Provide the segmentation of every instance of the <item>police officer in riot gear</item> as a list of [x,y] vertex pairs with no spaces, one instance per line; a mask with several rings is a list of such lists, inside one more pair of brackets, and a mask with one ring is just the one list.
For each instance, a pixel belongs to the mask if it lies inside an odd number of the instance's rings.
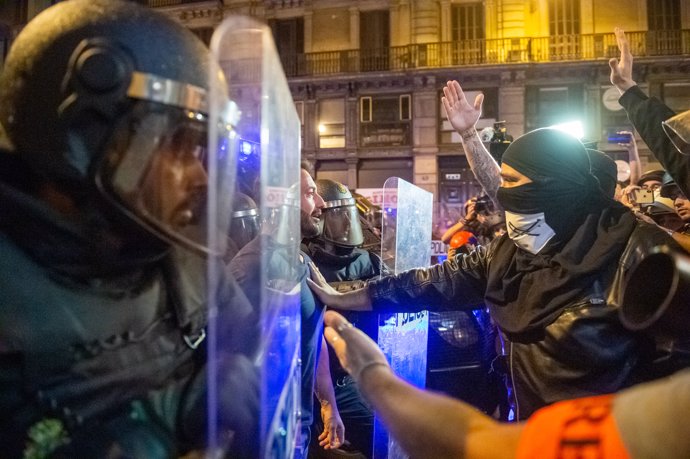
[[260,231],[260,225],[259,210],[254,200],[244,193],[238,191],[234,194],[229,234],[228,248],[226,256],[226,261],[228,261],[248,243],[258,235]]
[[[341,183],[328,179],[317,179],[316,183],[318,192],[325,202],[320,223],[322,230],[319,236],[308,242],[308,253],[326,280],[336,288],[345,291],[355,287],[367,279],[380,275],[382,270],[388,272],[378,255],[360,248],[364,241],[363,233],[355,200],[349,190]],[[353,449],[358,451],[368,457],[372,454],[373,428],[373,412],[362,398],[353,380],[340,365],[335,355],[330,355],[330,361],[338,407],[346,429],[347,439]],[[377,315],[364,313],[352,313],[348,317],[371,336],[377,337]],[[317,452],[320,457],[338,457],[345,454],[341,451]]]
[[[228,160],[208,153],[207,136],[210,63],[207,49],[191,32],[162,15],[133,3],[114,0],[76,0],[57,4],[38,15],[16,38],[0,78],[0,119],[3,135],[0,163],[0,343],[0,438],[4,457],[81,456],[173,457],[204,446],[206,415],[204,355],[206,316],[204,273],[207,261],[223,253],[222,244],[206,238],[206,195],[213,186],[221,197],[231,197],[232,183],[208,183],[207,169],[211,162]],[[250,429],[258,401],[255,391],[234,394],[243,406],[226,406],[221,421],[233,432],[236,447],[256,434]],[[255,387],[249,351],[238,346],[221,365],[221,383],[240,380],[237,389]],[[238,324],[252,312],[236,299],[230,300]],[[219,221],[229,222],[229,205],[219,205]],[[231,119],[222,119],[218,125],[231,126]]]

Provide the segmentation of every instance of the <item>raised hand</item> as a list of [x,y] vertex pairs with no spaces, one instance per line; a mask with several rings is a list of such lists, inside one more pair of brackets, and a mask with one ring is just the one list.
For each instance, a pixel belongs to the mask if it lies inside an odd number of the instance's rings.
[[630,51],[630,47],[624,32],[621,28],[615,27],[614,32],[618,47],[621,53],[620,59],[612,58],[608,61],[611,69],[610,78],[611,83],[618,89],[621,94],[631,87],[636,85],[632,78],[633,57]]
[[484,97],[481,93],[475,98],[473,106],[469,104],[459,83],[455,80],[447,82],[446,86],[443,88],[444,96],[442,100],[448,120],[456,131],[462,133],[474,127],[481,115],[481,109]]

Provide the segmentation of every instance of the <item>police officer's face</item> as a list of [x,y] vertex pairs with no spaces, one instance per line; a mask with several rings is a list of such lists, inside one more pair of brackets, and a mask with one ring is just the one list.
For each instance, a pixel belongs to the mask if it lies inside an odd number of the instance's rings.
[[317,191],[316,185],[312,177],[306,170],[302,169],[301,172],[301,232],[303,238],[308,238],[318,236],[320,231],[319,226],[319,222],[322,210],[324,206],[324,201]]
[[201,160],[204,153],[202,146],[171,142],[162,147],[153,159],[142,190],[141,197],[148,211],[157,216],[161,222],[174,228],[181,228],[197,222],[206,205],[206,194],[208,182],[208,178]]

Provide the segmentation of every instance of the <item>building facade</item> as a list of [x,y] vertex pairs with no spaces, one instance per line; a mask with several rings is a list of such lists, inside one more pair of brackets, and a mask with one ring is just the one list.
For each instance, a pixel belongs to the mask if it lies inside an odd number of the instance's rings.
[[[627,159],[627,152],[606,140],[616,132],[631,128],[609,81],[608,59],[619,55],[613,30],[617,25],[626,31],[635,58],[634,78],[647,93],[657,96],[676,111],[690,109],[690,2],[681,0],[397,0],[139,0],[174,17],[208,42],[215,26],[230,14],[246,14],[261,18],[271,26],[302,125],[302,155],[316,163],[317,177],[339,180],[353,189],[381,187],[388,176],[398,176],[434,193],[436,224],[442,227],[461,216],[463,201],[480,191],[469,170],[459,138],[446,121],[440,99],[445,82],[458,79],[470,100],[481,91],[485,97],[480,128],[497,126],[515,137],[534,128],[575,121],[581,121],[586,139],[598,142],[598,148],[616,159]],[[27,15],[55,1],[35,0],[23,2],[21,13]],[[643,168],[654,167],[648,149],[638,138]],[[500,156],[500,146],[493,151]]]

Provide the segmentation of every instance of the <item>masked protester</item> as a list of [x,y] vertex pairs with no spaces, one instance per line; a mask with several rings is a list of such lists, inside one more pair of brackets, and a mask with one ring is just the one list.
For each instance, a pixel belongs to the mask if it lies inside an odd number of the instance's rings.
[[[20,32],[5,62],[0,82],[0,119],[4,136],[0,153],[0,343],[0,438],[3,457],[174,457],[206,446],[205,267],[222,253],[222,248],[206,237],[206,194],[218,185],[218,195],[230,197],[233,184],[208,182],[207,167],[211,161],[225,161],[208,153],[207,136],[208,110],[204,101],[211,83],[208,50],[192,33],[166,17],[131,2],[112,0],[76,0],[60,3],[42,12]],[[234,456],[254,457],[258,451],[250,446],[258,430],[258,387],[250,350],[241,348],[248,341],[237,335],[237,348],[228,348],[218,365],[219,385],[234,395],[219,401],[220,431],[233,440]],[[251,330],[251,307],[233,295],[234,287],[228,282],[223,298],[240,330]],[[219,206],[219,221],[229,222],[229,206]],[[218,124],[232,125],[228,118]]]
[[586,149],[576,138],[554,129],[538,129],[517,139],[505,151],[501,168],[502,183],[495,196],[505,212],[508,232],[489,245],[426,269],[414,269],[395,276],[369,282],[363,289],[341,295],[324,285],[311,284],[329,306],[342,309],[411,311],[418,310],[468,309],[484,301],[499,329],[508,342],[509,361],[518,418],[526,418],[537,409],[556,401],[616,390],[638,380],[657,377],[648,367],[653,344],[639,335],[624,331],[616,313],[626,272],[647,249],[660,244],[675,244],[666,233],[655,226],[640,222],[623,206],[604,195],[598,181],[591,174]]

